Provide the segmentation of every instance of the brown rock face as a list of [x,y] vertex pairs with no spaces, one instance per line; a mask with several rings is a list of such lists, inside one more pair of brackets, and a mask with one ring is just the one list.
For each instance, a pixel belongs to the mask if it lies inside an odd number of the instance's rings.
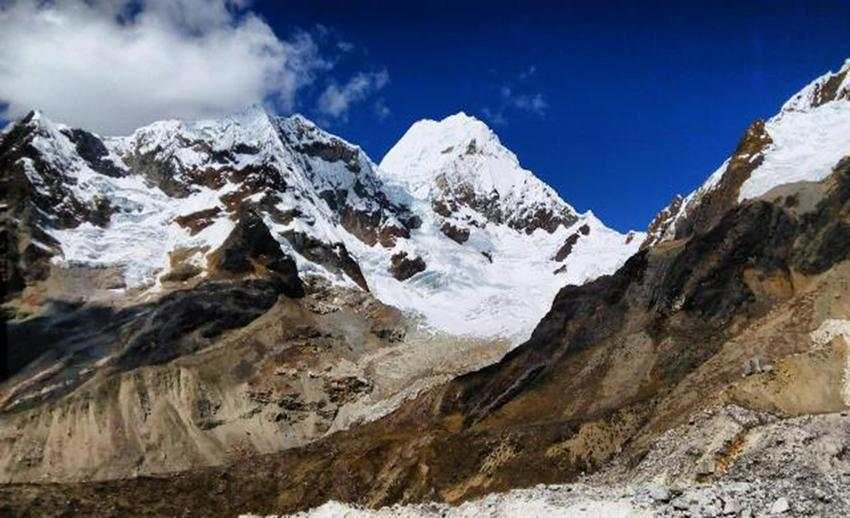
[[221,210],[219,207],[214,207],[209,209],[206,209],[185,215],[176,217],[174,221],[181,226],[189,230],[190,235],[194,235],[210,225],[215,221],[216,217],[220,216]]
[[410,232],[407,228],[392,224],[387,224],[380,228],[377,237],[377,241],[386,248],[390,248],[394,247],[398,238],[407,239],[410,237]]
[[[395,246],[397,238],[408,239],[411,231],[421,226],[421,220],[410,212],[408,208],[394,204],[382,192],[364,184],[357,180],[352,188],[361,198],[368,198],[375,202],[375,206],[370,211],[350,206],[347,201],[348,195],[348,190],[328,190],[319,194],[331,209],[339,214],[341,225],[349,232],[363,242],[371,246],[379,243],[383,246],[389,248]],[[396,221],[387,216],[394,215]],[[396,222],[401,223],[400,227]]]
[[[829,102],[840,99],[838,89],[846,78],[850,70],[845,71],[831,76],[825,83],[816,85],[812,106],[817,107]],[[850,100],[850,90],[843,93],[844,98]]]
[[181,283],[193,278],[202,273],[202,269],[200,267],[190,264],[180,264],[159,278],[162,283]]
[[[76,179],[55,168],[41,157],[33,142],[36,137],[50,137],[33,111],[14,125],[0,140],[0,215],[3,253],[6,260],[4,267],[4,300],[24,289],[27,285],[45,278],[49,269],[49,259],[61,253],[57,242],[46,233],[45,229],[56,228],[65,229],[75,227],[84,222],[106,227],[114,209],[107,200],[97,197],[89,201],[83,201],[77,198],[71,189]],[[103,159],[102,142],[92,135],[84,132],[73,133],[67,129],[67,136],[75,143],[92,168],[108,174],[115,174],[114,165]]]
[[[32,143],[36,137],[50,137],[33,112],[15,124],[8,133],[0,138],[0,188],[0,197],[14,216],[26,218],[28,224],[61,228],[73,228],[86,221],[99,226],[107,225],[113,210],[107,200],[96,197],[90,201],[79,200],[70,188],[78,181],[64,171],[56,170],[52,164],[44,160]],[[31,172],[36,179],[32,181],[25,170],[25,162],[29,165]],[[106,166],[96,164],[88,164],[101,169]]]
[[304,289],[298,276],[295,261],[283,253],[278,242],[274,239],[260,217],[254,212],[248,211],[241,214],[235,227],[219,249],[209,255],[209,264],[214,276],[230,277],[248,275],[264,275],[269,274],[280,283],[285,294],[291,297],[303,297]]
[[577,233],[573,233],[567,238],[562,246],[558,250],[552,259],[557,262],[562,262],[569,256],[572,251],[573,247],[578,241],[580,239],[580,235]]
[[[557,262],[562,262],[569,256],[573,248],[582,236],[586,236],[590,234],[590,227],[586,224],[578,228],[577,231],[572,234],[567,238],[562,246],[558,250],[552,259]],[[555,272],[560,272],[560,269]],[[565,272],[565,266],[563,270]]]
[[410,237],[410,230],[385,221],[385,215],[379,211],[370,213],[345,206],[342,210],[341,224],[344,228],[365,243],[371,246],[378,243],[387,248],[395,246],[397,238],[406,239]]
[[410,258],[406,252],[401,252],[391,256],[391,263],[390,272],[397,280],[402,281],[406,280],[418,273],[426,269],[426,264],[422,258],[418,257]]
[[498,224],[504,224],[515,230],[529,234],[538,229],[544,229],[551,234],[560,226],[569,226],[577,220],[577,216],[566,208],[558,211],[547,205],[524,207],[519,212],[504,212],[499,202],[500,196],[496,191],[486,194],[477,193],[468,182],[453,183],[444,175],[440,175],[434,181],[441,194],[431,202],[433,210],[444,217],[453,217],[463,206],[473,209],[489,221]]
[[367,283],[358,264],[352,257],[343,243],[326,243],[303,233],[289,230],[282,233],[282,237],[286,238],[295,249],[303,256],[309,260],[323,266],[333,272],[343,272],[360,287],[365,291],[369,291]]
[[676,238],[680,238],[694,234],[704,232],[714,225],[729,210],[736,205],[741,185],[749,178],[751,173],[762,163],[763,159],[762,151],[773,142],[765,130],[764,121],[758,120],[751,125],[738,145],[723,174],[720,184],[704,196],[698,206],[693,209],[676,229]]
[[641,246],[641,249],[656,243],[662,239],[666,231],[674,223],[673,219],[679,212],[685,199],[680,195],[676,195],[665,208],[654,217],[649,226],[647,232],[647,236]]
[[469,239],[470,233],[469,229],[457,227],[449,222],[445,222],[441,227],[441,232],[445,235],[459,244],[463,244]]
[[26,225],[22,220],[17,220],[9,215],[6,211],[2,211],[0,215],[0,250],[4,259],[0,268],[0,277],[2,284],[3,302],[9,300],[26,287],[30,283],[43,280],[48,276],[50,268],[50,259],[56,255],[61,253],[57,242],[35,225]]

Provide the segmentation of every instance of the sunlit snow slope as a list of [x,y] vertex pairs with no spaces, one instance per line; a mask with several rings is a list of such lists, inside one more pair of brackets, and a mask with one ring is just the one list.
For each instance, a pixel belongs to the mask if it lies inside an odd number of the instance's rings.
[[[409,244],[430,267],[406,283],[394,283],[383,277],[374,278],[373,289],[386,302],[422,312],[431,323],[453,333],[479,333],[486,328],[519,340],[526,338],[536,323],[549,308],[556,292],[565,284],[583,282],[613,271],[637,250],[643,235],[624,235],[608,228],[590,212],[579,214],[552,189],[520,166],[516,156],[501,144],[498,138],[483,122],[459,112],[440,121],[425,120],[415,123],[382,160],[378,172],[394,190],[407,198],[409,205],[423,220],[422,228],[412,234]],[[463,243],[447,241],[442,230],[447,225],[469,235]],[[555,258],[569,240],[575,242],[562,260]]]
[[360,148],[326,132],[301,116],[273,117],[257,106],[221,119],[196,121],[164,120],[139,129],[129,136],[106,138],[58,124],[36,111],[9,126],[0,137],[0,145],[25,198],[13,200],[21,219],[47,242],[32,241],[58,265],[119,266],[124,278],[123,288],[157,291],[207,276],[207,257],[219,247],[246,211],[257,212],[285,252],[295,257],[300,274],[322,276],[332,282],[369,289],[383,301],[412,312],[425,330],[446,334],[506,338],[516,343],[525,339],[550,306],[555,293],[566,283],[580,283],[616,269],[641,243],[643,235],[622,235],[606,227],[590,213],[578,214],[550,188],[520,166],[517,159],[482,122],[463,114],[414,124],[378,168]]

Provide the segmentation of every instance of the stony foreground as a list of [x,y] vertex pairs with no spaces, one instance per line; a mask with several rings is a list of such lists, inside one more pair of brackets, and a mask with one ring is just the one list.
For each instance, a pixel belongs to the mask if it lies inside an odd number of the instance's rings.
[[817,490],[807,491],[800,488],[795,480],[773,481],[760,480],[753,482],[730,482],[681,487],[654,486],[636,487],[600,487],[581,484],[540,486],[493,495],[455,507],[444,504],[399,505],[371,510],[334,502],[295,516],[306,518],[331,518],[450,517],[455,518],[531,516],[543,518],[553,517],[578,518],[605,517],[707,517],[732,516],[736,517],[779,516],[843,516],[850,512],[846,497],[835,499],[830,495]]
[[[374,510],[332,501],[296,516],[307,518],[345,517],[350,518],[415,517],[499,517],[522,516],[549,517],[670,517],[847,516],[850,510],[850,412],[778,420],[772,415],[754,413],[738,407],[726,407],[695,416],[690,424],[674,429],[660,438],[651,452],[632,470],[616,462],[575,484],[545,485],[493,494],[455,506],[439,503],[389,506]],[[751,449],[731,460],[729,465],[705,468],[697,459],[713,439],[727,444],[728,434],[740,435]],[[697,464],[696,480],[682,475],[688,472],[688,464]]]

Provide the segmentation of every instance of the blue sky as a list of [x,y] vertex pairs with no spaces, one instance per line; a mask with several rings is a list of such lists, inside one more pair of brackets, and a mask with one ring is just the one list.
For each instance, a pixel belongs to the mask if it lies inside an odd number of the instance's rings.
[[25,0],[0,2],[0,119],[17,117],[39,107],[52,119],[105,134],[122,134],[159,119],[219,116],[260,101],[280,113],[300,112],[365,149],[377,162],[414,121],[424,118],[439,118],[463,110],[486,121],[523,163],[580,210],[592,209],[603,221],[620,230],[641,229],[676,194],[692,191],[725,159],[752,120],[773,115],[785,100],[816,76],[838,68],[850,54],[850,1],[678,2],[653,2],[359,1],[288,0],[284,2],[237,0]]
[[[389,82],[339,118],[324,118],[309,95],[312,88],[318,96],[326,83],[315,82],[294,108],[322,121],[333,131],[363,146],[377,162],[414,120],[439,117],[463,110],[486,121],[523,163],[580,210],[590,209],[616,229],[644,228],[653,215],[676,193],[686,193],[696,187],[726,158],[752,119],[772,116],[786,99],[816,76],[839,67],[850,54],[850,2],[713,2],[675,7],[635,7],[636,2],[546,2],[462,2],[421,2],[390,6],[383,2],[287,2],[284,9],[276,2],[258,2],[253,6],[278,32],[323,25],[351,51],[342,54],[329,81],[343,82],[358,71],[387,71]],[[376,100],[390,112],[384,117],[376,116]]]

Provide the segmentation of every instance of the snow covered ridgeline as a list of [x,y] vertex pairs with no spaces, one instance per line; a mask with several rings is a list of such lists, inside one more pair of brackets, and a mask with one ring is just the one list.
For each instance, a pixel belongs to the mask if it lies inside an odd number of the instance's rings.
[[[336,283],[369,289],[385,302],[417,314],[424,328],[442,334],[508,338],[516,343],[526,339],[560,287],[610,273],[635,251],[641,240],[610,230],[590,213],[580,214],[528,171],[483,123],[464,114],[416,123],[378,167],[358,147],[325,132],[301,116],[275,117],[256,107],[221,119],[189,122],[175,120],[156,122],[125,137],[101,137],[53,123],[38,112],[6,130],[3,138],[20,138],[29,145],[17,161],[37,195],[28,200],[47,216],[38,223],[58,244],[57,263],[121,267],[126,287],[159,290],[177,267],[204,277],[207,257],[229,234],[240,211],[248,207],[259,212],[282,248],[296,259],[300,273],[322,276]],[[103,209],[100,221],[81,208],[96,204]],[[402,257],[413,265],[402,275],[393,267]],[[58,219],[57,207],[64,204],[68,214]]]
[[705,230],[716,217],[738,203],[764,195],[777,186],[802,181],[818,181],[827,177],[838,162],[844,157],[850,155],[850,59],[836,72],[829,72],[816,79],[788,100],[776,115],[766,121],[756,121],[746,132],[734,154],[711,175],[704,184],[684,198],[678,197],[656,217],[650,227],[647,245],[661,241],[689,236],[694,230]]

